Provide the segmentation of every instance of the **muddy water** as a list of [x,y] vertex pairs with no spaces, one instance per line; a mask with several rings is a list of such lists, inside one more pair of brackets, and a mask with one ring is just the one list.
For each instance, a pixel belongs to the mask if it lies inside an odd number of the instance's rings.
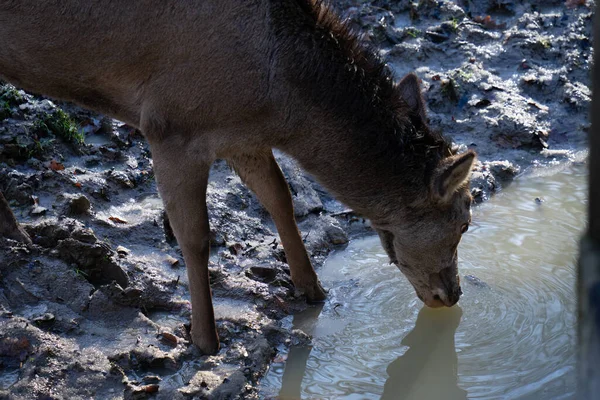
[[575,267],[578,239],[585,224],[586,166],[579,164],[545,171],[543,176],[533,173],[519,179],[489,202],[473,210],[473,226],[464,237],[459,249],[461,274],[464,294],[458,305],[450,309],[433,310],[422,307],[406,279],[388,261],[376,237],[354,240],[345,250],[332,254],[320,272],[322,279],[331,290],[329,300],[322,309],[313,308],[289,320],[294,327],[313,335],[312,347],[295,347],[279,356],[262,382],[262,396],[267,397],[314,399],[327,398],[363,399],[406,399],[523,398],[540,399],[573,398],[575,388],[576,299],[575,290]]

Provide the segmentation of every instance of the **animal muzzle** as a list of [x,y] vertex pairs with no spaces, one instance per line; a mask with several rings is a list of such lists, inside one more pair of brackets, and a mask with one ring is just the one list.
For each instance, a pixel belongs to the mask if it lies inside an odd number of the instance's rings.
[[447,268],[438,274],[432,274],[430,277],[430,292],[427,296],[419,297],[426,305],[433,308],[445,307],[451,307],[457,303],[462,293],[460,285],[460,280],[458,276],[452,273],[451,269]]
[[459,286],[458,290],[447,294],[441,293],[437,289],[433,295],[425,297],[418,294],[416,295],[429,307],[434,308],[447,307],[451,307],[457,303],[462,293],[462,291]]

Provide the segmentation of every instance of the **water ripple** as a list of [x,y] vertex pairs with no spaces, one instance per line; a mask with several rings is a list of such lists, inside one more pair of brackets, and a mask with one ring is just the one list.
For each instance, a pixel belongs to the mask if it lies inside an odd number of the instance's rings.
[[[506,191],[473,212],[474,227],[464,238],[459,249],[461,275],[473,274],[486,283],[489,289],[463,282],[464,295],[456,308],[439,311],[423,308],[411,286],[395,267],[389,265],[376,237],[353,241],[345,251],[333,254],[319,273],[326,286],[331,288],[329,301],[316,325],[312,351],[308,357],[293,358],[293,348],[286,362],[304,372],[295,379],[283,379],[285,368],[274,366],[261,384],[266,393],[278,392],[283,380],[286,384],[280,394],[289,398],[399,399],[438,398],[450,399],[479,398],[487,399],[532,398],[573,398],[575,388],[575,327],[576,323],[575,264],[579,234],[584,228],[584,209],[586,200],[585,169],[582,165],[560,170],[550,177],[517,180]],[[535,201],[536,196],[544,199],[541,205]],[[298,315],[294,325],[302,323]],[[330,332],[319,337],[318,332]]]

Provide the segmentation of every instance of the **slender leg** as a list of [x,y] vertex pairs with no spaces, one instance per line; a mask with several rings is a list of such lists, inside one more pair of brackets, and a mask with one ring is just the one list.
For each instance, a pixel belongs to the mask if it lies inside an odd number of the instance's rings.
[[6,237],[29,244],[31,244],[31,239],[25,231],[19,224],[16,219],[8,203],[0,191],[0,237]]
[[229,158],[230,163],[250,189],[254,191],[260,201],[273,218],[282,242],[290,268],[292,280],[296,288],[304,293],[309,301],[316,302],[325,300],[326,295],[311,264],[310,260],[297,227],[294,215],[291,195],[285,179],[270,150],[251,155],[241,155]]
[[210,162],[201,160],[201,155],[188,153],[185,143],[174,140],[152,144],[154,169],[159,189],[175,236],[182,250],[188,274],[192,308],[192,340],[204,353],[213,354],[219,350],[219,340],[216,330],[208,272],[209,246],[209,223],[206,202],[206,194]]

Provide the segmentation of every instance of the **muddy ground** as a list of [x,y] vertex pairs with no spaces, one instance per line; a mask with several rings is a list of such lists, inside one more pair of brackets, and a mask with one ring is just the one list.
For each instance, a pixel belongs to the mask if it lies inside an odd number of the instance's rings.
[[[163,211],[153,176],[149,149],[139,132],[119,122],[69,105],[34,96],[6,84],[0,86],[0,187],[35,244],[28,247],[7,239],[0,243],[0,398],[28,399],[197,398],[257,398],[256,387],[278,349],[311,339],[299,331],[289,331],[280,319],[306,306],[303,298],[294,292],[276,231],[266,212],[223,161],[214,164],[208,193],[213,247],[210,270],[222,349],[216,356],[203,356],[190,343],[188,333],[190,312],[189,295],[184,263],[178,246],[164,226]],[[432,126],[442,129],[461,149],[474,148],[479,154],[471,189],[477,201],[484,201],[518,175],[532,168],[573,160],[586,145],[590,97],[591,27],[593,1],[554,1],[468,0],[374,1],[340,0],[334,4],[376,47],[399,76],[414,69],[422,80]],[[341,248],[350,238],[371,233],[367,223],[340,204],[284,154],[277,155],[292,190],[300,229],[317,269],[331,250]]]

